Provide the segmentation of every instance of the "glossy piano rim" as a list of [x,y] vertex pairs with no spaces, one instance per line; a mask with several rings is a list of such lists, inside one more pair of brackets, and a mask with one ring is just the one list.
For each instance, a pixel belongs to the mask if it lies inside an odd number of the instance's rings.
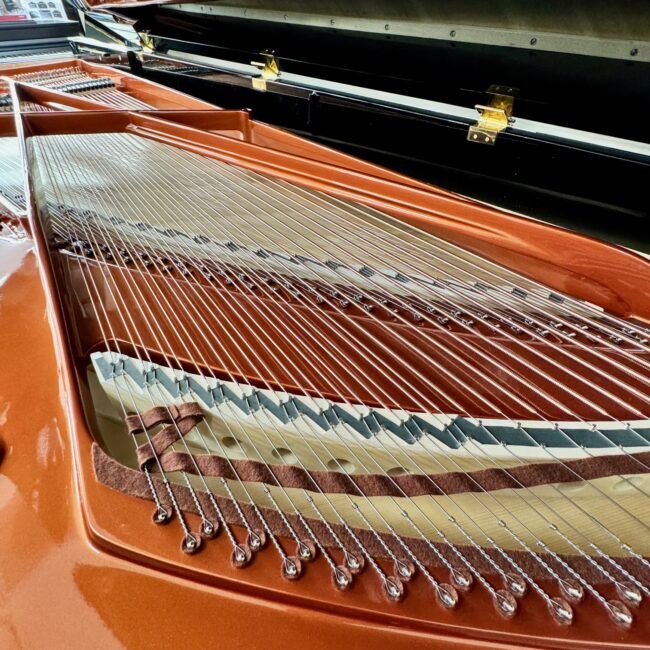
[[[187,579],[236,591],[243,599],[252,595],[272,599],[281,607],[299,606],[330,617],[356,620],[370,626],[396,626],[417,636],[433,634],[441,643],[461,645],[470,638],[505,648],[523,645],[542,647],[591,647],[595,641],[606,647],[627,647],[647,641],[647,629],[642,616],[637,616],[631,631],[624,633],[608,622],[595,631],[593,621],[601,613],[592,600],[582,604],[574,624],[564,629],[554,625],[539,597],[531,594],[513,621],[502,620],[495,613],[487,594],[476,589],[462,604],[457,613],[445,611],[435,605],[432,593],[422,578],[409,585],[410,596],[397,606],[386,602],[377,583],[369,576],[359,579],[351,597],[333,590],[325,562],[312,564],[297,585],[288,586],[280,577],[279,563],[271,551],[259,554],[252,566],[242,572],[229,566],[225,538],[209,542],[202,553],[190,559],[179,551],[180,531],[151,524],[152,505],[112,491],[95,481],[90,456],[91,440],[81,401],[84,368],[71,354],[46,244],[38,223],[37,202],[28,183],[28,222],[33,235],[54,328],[59,368],[66,388],[73,452],[85,531],[97,548],[167,573],[167,580],[180,583]],[[509,243],[513,248],[505,258],[520,263],[526,249],[530,253],[546,243],[557,258],[560,250],[572,257],[562,279],[573,278],[581,267],[576,254],[610,255],[617,263],[606,266],[596,278],[609,280],[609,292],[598,296],[605,305],[623,314],[646,315],[647,298],[632,295],[621,270],[630,264],[635,281],[648,276],[648,263],[637,255],[563,230],[502,214],[484,207],[323,163],[190,127],[194,117],[221,126],[243,117],[222,111],[207,115],[177,113],[172,123],[163,112],[99,112],[16,114],[15,124],[0,118],[0,134],[17,134],[23,146],[30,135],[53,133],[98,132],[110,129],[134,133],[355,200],[359,200],[459,240],[486,254],[494,253],[494,249],[516,226]],[[462,213],[446,218],[426,205],[440,201]],[[593,297],[593,287],[589,285],[582,291]],[[535,262],[534,254],[525,263]],[[32,176],[25,157],[26,171]],[[179,635],[183,622],[177,622]],[[219,563],[218,576],[213,569]],[[541,238],[540,230],[549,231]]]

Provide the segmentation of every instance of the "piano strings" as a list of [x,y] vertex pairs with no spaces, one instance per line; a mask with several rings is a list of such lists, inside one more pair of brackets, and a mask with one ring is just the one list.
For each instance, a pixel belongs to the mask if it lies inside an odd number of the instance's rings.
[[[513,616],[528,587],[537,592],[558,622],[571,623],[573,606],[587,590],[617,623],[627,627],[632,621],[631,607],[649,594],[647,584],[620,563],[619,552],[648,567],[644,554],[620,534],[621,520],[647,532],[642,510],[583,476],[569,461],[568,449],[585,458],[602,457],[602,450],[628,457],[641,475],[649,469],[642,457],[628,450],[647,447],[647,334],[643,325],[598,311],[593,306],[554,293],[535,282],[365,207],[130,135],[104,134],[93,136],[47,136],[30,140],[47,198],[45,227],[70,248],[103,335],[103,349],[121,358],[131,355],[144,369],[155,365],[140,328],[144,324],[166,366],[183,376],[189,358],[194,374],[211,386],[224,378],[212,372],[212,358],[229,371],[225,379],[253,396],[258,389],[275,392],[289,381],[322,405],[334,396],[369,427],[364,438],[339,417],[330,426],[354,467],[332,453],[312,419],[289,416],[285,427],[251,407],[249,417],[266,443],[292,452],[288,429],[325,471],[346,474],[351,492],[333,498],[313,476],[308,490],[287,490],[231,403],[223,403],[230,416],[222,421],[238,452],[266,465],[273,482],[263,486],[266,507],[272,507],[295,543],[295,552],[287,552],[208,419],[195,429],[206,454],[216,452],[228,461],[239,492],[222,476],[219,483],[234,505],[244,498],[258,518],[253,522],[237,507],[247,539],[239,542],[181,430],[177,441],[193,466],[180,474],[201,518],[201,533],[209,538],[222,526],[231,541],[233,564],[244,567],[268,539],[279,556],[284,577],[296,579],[318,550],[330,566],[335,586],[346,589],[364,562],[378,578],[389,599],[399,600],[415,570],[425,575],[442,607],[453,607],[474,580],[489,593],[502,616]],[[382,412],[477,415],[476,424],[489,446],[467,436],[453,418],[445,431],[476,468],[499,468],[518,485],[508,498],[484,486],[441,441],[425,432],[412,417],[410,439],[389,444],[374,410]],[[616,514],[604,521],[553,483],[549,502],[516,478],[512,468],[530,461],[521,455],[522,446],[501,441],[486,421],[503,421],[541,457],[564,468]],[[156,506],[155,521],[166,522],[171,514],[163,502],[168,500],[183,529],[183,551],[198,551],[202,535],[191,530],[175,496],[176,483],[166,475],[163,458],[153,450],[152,464],[142,467]],[[224,324],[230,316],[198,278],[226,277],[248,309],[240,314],[240,338],[226,327],[215,333],[211,313]],[[397,530],[395,522],[359,486],[357,473],[382,473],[400,495],[387,497],[414,537]],[[155,380],[136,396],[129,381],[116,375],[112,381],[124,419],[138,402],[170,409],[172,402]],[[471,512],[430,476],[415,450],[444,472],[460,472],[473,483]],[[423,476],[442,498],[413,499],[376,459],[375,449],[392,459],[395,468]],[[616,590],[621,600],[610,600],[556,548],[570,549]],[[420,539],[449,572],[449,583],[439,582],[416,551],[412,539]],[[512,549],[524,550],[545,577],[558,583],[561,596],[553,596],[518,560]],[[357,532],[367,529],[393,566],[390,574]],[[557,444],[540,443],[528,421],[544,423],[553,433]],[[648,496],[642,484],[623,474],[618,480],[640,499]],[[567,421],[589,432],[598,445],[580,444]],[[349,311],[360,306],[374,330],[368,331]],[[473,548],[491,569],[478,570],[466,549]],[[532,516],[542,523],[555,542],[530,527]],[[168,499],[160,498],[150,473],[160,476]],[[331,539],[323,540],[312,522],[323,522]],[[485,523],[490,519],[503,530],[499,541]],[[128,351],[120,348],[118,330],[128,333]],[[159,321],[162,314],[178,343],[173,343]],[[624,432],[627,442],[622,446],[609,431]],[[318,358],[318,383],[308,370]],[[162,276],[172,293],[157,291]],[[409,360],[418,354],[429,372]],[[296,466],[308,470],[299,454],[293,457]],[[206,493],[212,511],[208,511],[198,493]],[[264,379],[261,385],[246,379],[251,374]],[[181,399],[197,402],[190,390]],[[292,511],[299,528],[286,517]],[[162,230],[189,236],[161,235]],[[142,421],[143,437],[152,441]],[[358,356],[342,357],[351,348]]]

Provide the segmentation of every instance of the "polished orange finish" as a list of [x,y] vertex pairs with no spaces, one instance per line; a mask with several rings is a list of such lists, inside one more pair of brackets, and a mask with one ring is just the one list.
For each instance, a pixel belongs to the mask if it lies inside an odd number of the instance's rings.
[[164,110],[165,119],[208,131],[218,130],[222,135],[246,140],[265,147],[340,166],[408,185],[451,196],[456,195],[441,188],[435,188],[414,179],[296,136],[284,130],[253,120],[248,111],[227,111],[236,116],[231,129],[224,128],[223,111],[219,107],[111,67],[78,59],[64,59],[44,64],[19,64],[12,66],[0,65],[0,85],[4,77],[6,83],[14,86],[18,100],[39,104],[50,110],[107,110],[111,107],[96,100],[35,85],[27,81],[13,81],[17,75],[70,68],[79,68],[94,77],[110,77],[121,91],[152,105],[157,111]]
[[[311,648],[331,648],[349,639],[357,648],[374,648],[385,642],[396,648],[430,648],[437,638],[441,647],[468,648],[466,641],[449,639],[440,632],[396,627],[393,619],[384,622],[361,620],[351,611],[335,613],[320,605],[313,607],[284,596],[267,598],[253,588],[256,581],[268,580],[276,589],[284,587],[276,566],[248,568],[250,585],[234,585],[223,579],[208,585],[204,580],[188,579],[187,571],[193,569],[194,559],[186,558],[185,576],[161,571],[159,565],[132,561],[96,545],[90,527],[98,524],[85,519],[80,498],[81,480],[104,505],[110,521],[132,509],[132,516],[141,521],[130,540],[137,546],[163,545],[177,551],[178,540],[171,527],[163,529],[150,525],[151,506],[104,488],[79,472],[79,459],[88,453],[88,440],[81,447],[73,436],[73,424],[83,429],[83,422],[69,402],[74,387],[62,362],[65,356],[62,341],[48,314],[52,311],[41,282],[33,241],[0,239],[0,437],[0,635],[0,647],[7,650],[22,648],[178,648],[203,644],[247,648],[286,648],[289,643]],[[199,558],[204,569],[229,568],[225,546],[220,539]]]
[[[210,541],[199,555],[188,557],[178,551],[180,533],[176,526],[158,527],[151,523],[152,505],[107,489],[94,479],[90,455],[91,438],[81,406],[83,360],[71,355],[70,337],[33,197],[28,195],[29,224],[35,239],[0,241],[0,436],[4,451],[0,463],[0,596],[5,606],[0,622],[0,647],[180,647],[201,644],[262,648],[319,647],[395,648],[648,647],[650,623],[645,602],[627,633],[611,625],[593,626],[603,613],[589,598],[580,608],[573,626],[553,626],[542,601],[531,593],[514,620],[498,618],[486,593],[475,588],[457,611],[438,608],[422,575],[409,584],[409,597],[400,604],[388,604],[371,575],[356,582],[350,594],[334,591],[325,562],[310,564],[302,580],[289,584],[280,577],[279,562],[271,550],[257,555],[252,566],[241,572],[230,565],[226,538]],[[189,115],[170,122],[160,113],[89,112],[18,115],[17,136],[114,130],[131,132],[341,196],[372,205],[482,253],[562,290],[589,299],[618,313],[650,319],[650,264],[636,255],[563,230],[520,219],[449,196],[284,151],[275,151],[256,145],[243,127],[241,139],[219,134],[219,115],[211,116],[212,133],[195,128]],[[246,118],[224,111],[220,125],[228,132]]]
[[246,648],[330,648],[348,644],[356,648],[499,648],[642,647],[649,636],[642,615],[630,633],[606,624],[594,634],[591,618],[602,615],[591,602],[581,606],[577,622],[567,629],[550,624],[543,604],[534,596],[511,622],[500,619],[485,596],[478,591],[471,593],[458,611],[444,612],[437,606],[420,578],[409,587],[411,595],[401,604],[387,604],[372,578],[359,580],[351,593],[341,594],[332,589],[323,561],[310,565],[303,580],[289,585],[281,579],[277,560],[270,550],[258,555],[253,565],[242,572],[230,567],[226,540],[213,540],[198,556],[186,557],[178,550],[179,532],[172,527],[155,527],[150,520],[152,505],[112,491],[96,482],[89,466],[90,438],[80,411],[75,382],[70,374],[64,337],[51,316],[55,313],[52,294],[43,289],[33,242],[0,240],[0,356],[4,365],[0,378],[0,439],[3,443],[0,464],[0,597],[4,605],[0,625],[0,647],[133,648],[148,647],[175,648],[207,643]]
[[[0,76],[12,78],[18,75],[46,72],[68,68],[72,70],[79,69],[91,77],[98,78],[110,78],[113,82],[116,89],[125,94],[133,97],[157,109],[168,110],[188,109],[203,110],[215,108],[210,103],[200,100],[153,82],[145,80],[131,74],[117,70],[111,67],[78,59],[65,59],[40,64],[12,66],[0,66]],[[96,107],[103,105],[94,100],[85,99],[84,102],[89,102]],[[41,88],[25,81],[23,85],[37,89]],[[73,96],[75,100],[84,98]],[[65,93],[58,93],[65,97]],[[71,98],[71,94],[66,97]]]

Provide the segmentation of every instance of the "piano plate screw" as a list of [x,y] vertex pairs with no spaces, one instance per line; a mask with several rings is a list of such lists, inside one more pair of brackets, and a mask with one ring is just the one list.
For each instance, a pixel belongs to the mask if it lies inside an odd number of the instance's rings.
[[507,573],[504,578],[504,582],[506,587],[516,598],[520,598],[524,596],[526,592],[527,588],[526,582],[520,575],[512,573]]
[[352,575],[346,567],[342,566],[336,566],[333,572],[333,580],[334,586],[338,589],[342,591],[347,590],[351,586],[352,582]]
[[210,539],[215,537],[218,533],[218,526],[207,520],[204,520],[201,525],[201,535],[205,538]]
[[607,602],[606,606],[611,618],[614,622],[622,627],[627,628],[631,626],[633,619],[633,617],[629,609],[621,602],[616,600],[612,600]]
[[557,622],[562,625],[568,625],[572,623],[573,619],[573,611],[568,602],[561,598],[557,597],[550,600],[548,604],[549,609],[554,619]]
[[400,601],[403,597],[405,592],[402,582],[395,578],[391,577],[386,577],[384,580],[384,585],[385,591],[387,596],[391,601],[396,602]]
[[344,560],[347,567],[354,576],[359,573],[363,570],[365,562],[357,556],[346,551]]
[[252,556],[251,551],[246,544],[239,544],[234,547],[231,556],[231,561],[233,565],[237,568],[242,568],[246,566],[250,563]]
[[309,562],[315,559],[316,555],[316,550],[315,546],[312,542],[308,541],[299,541],[297,549],[297,554],[299,558],[303,561]]
[[256,552],[260,550],[265,546],[266,542],[266,534],[262,531],[251,531],[248,535],[247,543],[252,552]]
[[452,585],[446,584],[440,584],[436,591],[436,597],[439,603],[446,608],[450,609],[456,606],[459,600],[459,596],[456,590]]
[[200,541],[200,537],[195,537],[192,533],[188,533],[183,539],[181,544],[181,548],[184,553],[189,554],[193,554],[199,550],[201,544]]
[[467,591],[472,587],[473,583],[473,578],[471,574],[455,568],[450,570],[451,580],[454,586],[462,591]]
[[642,597],[640,590],[636,586],[629,582],[622,582],[616,581],[616,591],[622,599],[633,606],[637,606],[641,603]]
[[510,618],[514,616],[517,610],[517,602],[514,597],[510,592],[503,590],[497,590],[494,595],[495,606],[498,612],[506,618]]
[[395,560],[394,564],[395,568],[396,576],[399,580],[403,582],[407,582],[411,580],[415,573],[415,566],[411,562],[407,561],[399,560]]
[[302,572],[302,565],[300,560],[296,557],[287,557],[283,560],[281,572],[283,577],[288,580],[296,580],[301,576]]
[[152,517],[154,522],[159,525],[167,524],[171,519],[171,511],[166,509],[161,506],[155,510]]
[[566,579],[559,579],[558,581],[560,589],[569,602],[578,603],[584,598],[584,591],[581,585],[574,580]]

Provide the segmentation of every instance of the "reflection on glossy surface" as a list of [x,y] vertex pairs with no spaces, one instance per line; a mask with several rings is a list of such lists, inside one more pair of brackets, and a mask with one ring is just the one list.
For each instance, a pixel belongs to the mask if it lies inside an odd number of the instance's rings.
[[[202,646],[278,649],[287,647],[332,648],[345,644],[358,648],[477,648],[483,643],[467,641],[470,624],[479,627],[488,605],[478,590],[463,603],[463,615],[437,606],[420,575],[407,587],[415,593],[409,603],[388,605],[370,579],[354,585],[352,599],[331,589],[326,568],[310,565],[303,579],[290,592],[279,576],[276,559],[271,553],[259,554],[239,592],[224,589],[225,580],[210,586],[119,558],[91,546],[81,514],[74,454],[78,451],[71,433],[63,369],[57,364],[56,349],[35,256],[29,241],[13,242],[0,241],[0,435],[4,451],[0,466],[0,648],[172,648]],[[125,521],[119,508],[101,515],[128,532],[139,531],[132,545],[146,549],[158,539],[174,536],[171,527],[155,527],[150,521],[150,504],[135,500],[128,509],[145,513],[140,521]],[[519,647],[541,644],[531,631],[539,628],[539,615],[546,617],[542,602],[533,600],[511,622],[500,618],[493,624]],[[201,555],[183,561],[204,571],[234,572],[224,560],[227,541],[224,537],[207,543]],[[590,634],[589,619],[595,614],[593,604],[586,602],[583,621],[551,631],[556,647],[569,647],[569,642]],[[93,499],[115,504],[128,498],[93,482],[87,486]],[[624,633],[612,626],[602,630],[602,641],[626,648]],[[367,617],[361,604],[375,601],[385,617]],[[270,598],[256,598],[255,585],[270,585]],[[327,609],[317,598],[324,588],[329,593]],[[509,643],[491,643],[492,648],[513,648]],[[456,639],[438,635],[443,628]],[[408,617],[415,610],[420,621]],[[312,604],[305,599],[315,593]]]
[[99,551],[88,542],[81,516],[76,489],[65,398],[35,256],[30,241],[0,241],[0,377],[0,438],[5,452],[0,461],[0,648],[138,648],[145,647],[176,648],[212,639],[233,647],[286,648],[287,641],[311,647],[332,647],[356,631],[363,632],[355,647],[374,647],[389,640],[391,647],[431,647],[432,637],[377,625],[372,628],[355,620],[232,593],[164,575]]

